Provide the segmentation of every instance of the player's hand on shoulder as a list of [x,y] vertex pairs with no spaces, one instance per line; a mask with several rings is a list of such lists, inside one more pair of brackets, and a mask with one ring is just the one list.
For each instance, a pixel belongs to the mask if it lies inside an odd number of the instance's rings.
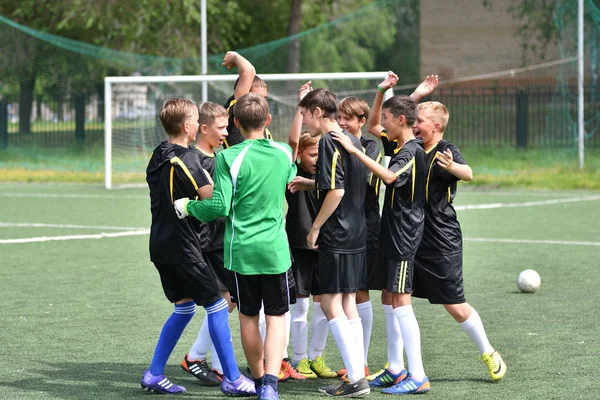
[[352,142],[349,136],[341,132],[331,132],[331,137],[332,135],[333,140],[338,142],[351,154],[352,154],[356,153],[357,149]]
[[312,88],[311,83],[313,82],[309,81],[300,87],[299,94],[299,100],[301,101],[306,95],[312,91],[313,91],[313,86]]
[[397,75],[392,71],[388,71],[388,75],[384,81],[379,85],[383,90],[387,90],[395,86],[397,83],[399,79]]
[[183,219],[189,215],[186,210],[188,202],[189,202],[189,198],[182,198],[174,201],[174,207],[176,214],[179,219]]
[[452,151],[449,149],[447,149],[443,151],[445,152],[437,152],[436,156],[438,160],[437,163],[439,166],[446,170],[451,170],[454,164]]
[[236,66],[237,64],[237,60],[239,55],[237,52],[233,51],[229,51],[225,54],[224,59],[222,65],[230,69]]
[[313,190],[315,186],[315,181],[310,179],[299,176],[296,176],[288,185],[288,189],[292,194],[303,190]]

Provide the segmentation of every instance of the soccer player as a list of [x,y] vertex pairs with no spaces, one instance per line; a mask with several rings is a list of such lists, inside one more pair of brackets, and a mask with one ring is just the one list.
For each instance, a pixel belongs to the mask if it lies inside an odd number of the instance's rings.
[[[312,249],[308,249],[306,238],[317,214],[318,204],[314,191],[301,191],[293,193],[287,189],[286,196],[288,207],[286,219],[286,229],[293,257],[292,268],[296,284],[296,302],[291,312],[291,330],[293,354],[293,362],[298,372],[308,378],[334,378],[338,375],[325,364],[323,353],[329,330],[326,317],[321,308],[318,268],[318,252]],[[299,107],[290,129],[289,143],[292,148],[293,160],[300,159],[296,163],[299,176],[314,180],[318,151],[319,136],[312,137],[309,132],[301,132],[302,124],[302,116]],[[311,335],[310,350],[307,354],[308,340],[308,325],[309,297],[313,294],[313,312],[311,326]],[[312,90],[310,80],[300,88],[300,100]]]
[[337,122],[337,97],[327,89],[316,89],[305,96],[299,103],[303,117],[302,121],[312,136],[322,135],[319,145],[316,172],[316,186],[320,209],[307,236],[308,249],[319,249],[318,265],[321,294],[321,306],[328,320],[329,327],[343,359],[347,372],[348,381],[321,389],[331,396],[344,397],[367,395],[370,389],[364,373],[364,363],[362,326],[356,307],[355,298],[359,283],[359,278],[366,261],[366,223],[364,211],[364,204],[367,184],[366,180],[367,172],[357,159],[350,157],[347,150],[333,140],[332,131],[349,136],[353,146],[362,151],[360,141],[342,130]]
[[[288,274],[291,264],[288,240],[285,231],[282,207],[286,186],[296,174],[296,167],[293,162],[291,148],[287,145],[263,138],[264,130],[271,118],[267,101],[257,94],[249,93],[239,98],[234,108],[235,123],[244,136],[245,142],[222,151],[217,156],[214,179],[215,189],[211,199],[196,201],[183,198],[174,203],[180,218],[190,215],[202,221],[208,222],[220,217],[227,217],[225,231],[225,267],[233,271],[237,289],[236,300],[238,305],[243,348],[257,388],[257,398],[262,399],[278,399],[277,383],[285,344],[285,314],[289,308],[290,298],[288,282]],[[267,323],[267,331],[264,346],[258,328],[258,314],[263,302]]]
[[[200,165],[214,177],[215,159],[214,149],[221,147],[227,135],[227,129],[229,114],[221,105],[211,102],[205,102],[198,107],[199,113],[199,133],[197,143],[194,147],[200,160]],[[235,286],[233,280],[233,273],[224,267],[224,259],[223,240],[225,224],[225,218],[220,218],[208,223],[202,223],[201,248],[202,254],[206,263],[215,273],[216,281],[220,291],[228,302],[228,308],[230,313],[235,306],[231,301],[231,293],[235,293]],[[197,338],[190,350],[181,363],[183,369],[197,378],[206,385],[219,385],[222,378],[222,367],[210,337],[208,326],[208,318],[205,318]],[[206,355],[210,351],[212,355],[212,370],[206,360]]]
[[[394,96],[383,104],[383,123],[387,132],[387,139],[398,144],[393,156],[387,169],[353,146],[346,136],[336,133],[332,133],[333,138],[340,143],[356,158],[366,166],[386,184],[386,189],[383,212],[381,222],[379,266],[388,272],[386,290],[392,294],[393,311],[399,323],[402,341],[406,344],[409,372],[403,369],[403,361],[396,359],[400,354],[390,354],[389,365],[385,372],[369,383],[376,387],[391,386],[384,389],[382,393],[397,394],[424,393],[430,390],[429,381],[424,371],[421,353],[420,330],[411,305],[411,294],[413,290],[414,257],[422,237],[424,216],[423,203],[425,187],[425,156],[421,141],[414,138],[412,127],[417,117],[417,103],[408,96]],[[387,337],[388,342],[398,340],[394,337]],[[380,89],[381,94],[386,90]]]
[[458,180],[469,181],[473,178],[472,171],[455,145],[442,139],[450,116],[447,109],[442,103],[431,101],[419,104],[418,118],[414,127],[415,135],[423,139],[426,152],[428,170],[425,203],[425,225],[423,238],[415,259],[415,296],[427,298],[431,304],[442,304],[449,313],[477,346],[493,381],[498,381],[506,375],[507,368],[500,354],[490,344],[480,317],[476,310],[466,302],[464,294],[462,242],[462,232],[452,203],[456,195]]
[[[234,86],[234,94],[229,98],[224,106],[229,113],[228,136],[223,142],[223,147],[228,148],[242,142],[244,138],[239,129],[234,122],[234,118],[233,107],[241,96],[249,92],[255,93],[266,99],[267,95],[267,86],[266,82],[259,78],[256,74],[255,68],[251,63],[238,53],[233,51],[228,51],[224,58],[223,65],[230,69],[237,66],[239,77]],[[264,133],[264,138],[272,139],[272,135],[266,127]]]
[[209,175],[203,170],[195,151],[188,146],[195,141],[198,130],[198,108],[188,99],[174,98],[166,101],[160,111],[159,118],[170,139],[161,143],[153,152],[146,171],[150,192],[152,220],[149,247],[151,260],[159,272],[164,292],[169,301],[174,304],[174,311],[163,327],[149,368],[144,374],[140,383],[143,389],[159,393],[177,393],[186,392],[184,387],[172,384],[164,375],[164,369],[169,357],[185,328],[194,315],[197,304],[205,307],[211,338],[222,361],[224,376],[220,386],[223,393],[231,395],[255,395],[253,382],[239,373],[231,342],[231,335],[227,320],[227,303],[215,284],[215,274],[205,263],[201,250],[200,224],[192,219],[180,221],[173,207],[173,201],[180,197],[196,197],[203,199],[210,197],[213,191]]

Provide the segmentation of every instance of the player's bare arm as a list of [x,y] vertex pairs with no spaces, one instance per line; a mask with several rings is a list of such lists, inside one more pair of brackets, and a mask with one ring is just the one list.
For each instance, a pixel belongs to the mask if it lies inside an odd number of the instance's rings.
[[384,167],[380,164],[366,155],[366,154],[355,147],[349,137],[343,133],[331,132],[332,138],[338,142],[352,155],[358,158],[363,164],[386,184],[391,184],[396,181],[396,175],[391,171]]
[[[289,138],[288,143],[292,149],[293,157],[292,159],[295,160],[297,156],[298,147],[302,129],[302,118],[301,109],[299,106],[291,126],[289,134]],[[311,80],[302,85],[299,91],[299,101],[301,101],[307,94],[313,90],[311,84]]]
[[461,164],[453,162],[453,157],[451,149],[446,149],[443,153],[438,151],[436,156],[438,160],[437,164],[444,169],[461,180],[466,181],[471,181],[473,178],[473,173],[471,168],[466,164]]
[[296,176],[288,185],[288,189],[292,194],[298,191],[307,190],[315,190],[316,186],[315,185],[315,180],[314,180],[299,176]]
[[326,197],[307,237],[307,244],[310,249],[318,249],[316,242],[320,233],[321,228],[338,207],[345,193],[344,189],[332,189],[327,192]]
[[434,92],[437,87],[439,82],[438,75],[428,75],[425,79],[415,90],[410,96],[414,101],[418,103],[425,97],[429,95]]
[[256,72],[254,66],[246,59],[235,51],[228,51],[225,56],[222,65],[230,69],[237,67],[239,76],[239,81],[234,92],[234,98],[237,99],[250,91]]
[[385,80],[378,85],[377,92],[371,108],[371,112],[369,117],[367,126],[370,133],[379,139],[384,128],[381,124],[382,108],[384,100],[384,92],[396,85],[398,81],[398,76],[390,70]]

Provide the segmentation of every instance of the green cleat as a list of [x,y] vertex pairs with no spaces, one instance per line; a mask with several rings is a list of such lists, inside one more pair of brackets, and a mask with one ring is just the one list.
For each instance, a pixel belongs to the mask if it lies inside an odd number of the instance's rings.
[[487,367],[492,380],[497,381],[501,380],[507,372],[507,367],[502,358],[499,352],[494,350],[492,353],[486,353],[482,354],[481,359],[483,360]]
[[310,361],[310,367],[313,372],[320,378],[336,378],[338,377],[337,373],[330,368],[326,365],[324,360],[324,356],[317,356],[314,361]]
[[311,368],[310,361],[306,358],[302,358],[304,359],[299,360],[296,366],[297,371],[301,374],[305,376],[307,378],[312,379],[317,378],[317,376],[313,370]]

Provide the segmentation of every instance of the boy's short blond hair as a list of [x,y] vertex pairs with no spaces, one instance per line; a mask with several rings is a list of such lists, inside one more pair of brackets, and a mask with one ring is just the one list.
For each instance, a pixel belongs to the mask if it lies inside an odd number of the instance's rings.
[[447,107],[442,104],[442,103],[434,101],[429,101],[418,104],[418,111],[425,111],[432,120],[436,123],[440,123],[440,130],[442,134],[448,125],[449,117],[449,113]]
[[191,100],[183,98],[173,98],[165,101],[159,113],[159,117],[164,129],[169,136],[176,136],[180,134],[182,124],[194,116],[194,109],[197,113],[197,108]]
[[298,147],[298,151],[303,151],[303,150],[312,146],[317,145],[321,137],[321,135],[319,135],[312,137],[308,131],[304,131],[301,135],[299,140]]
[[199,125],[205,125],[210,126],[215,122],[217,118],[228,118],[229,114],[225,108],[221,105],[213,102],[205,102],[198,105],[199,117]]
[[265,127],[269,114],[269,104],[263,97],[255,93],[249,92],[240,97],[235,104],[233,110],[235,118],[237,119],[242,129],[248,132],[259,130]]
[[338,107],[339,111],[345,114],[350,117],[355,117],[368,119],[370,109],[367,102],[363,99],[359,97],[353,96],[344,98],[339,104]]

